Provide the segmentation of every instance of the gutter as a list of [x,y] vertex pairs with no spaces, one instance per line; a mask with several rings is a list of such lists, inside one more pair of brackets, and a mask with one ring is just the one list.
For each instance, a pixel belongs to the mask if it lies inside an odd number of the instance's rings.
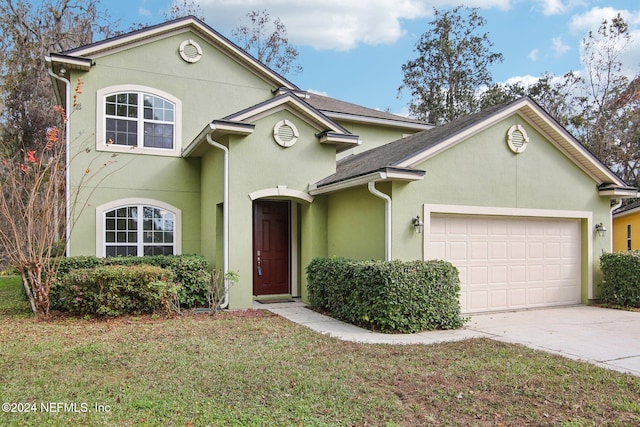
[[375,196],[384,200],[385,202],[385,261],[391,261],[391,239],[392,235],[391,230],[392,202],[391,197],[383,193],[376,189],[375,185],[375,181],[370,181],[368,185],[369,192]]
[[223,299],[218,308],[223,309],[227,308],[229,303],[229,283],[228,279],[229,263],[229,151],[227,147],[214,141],[211,137],[210,133],[208,133],[205,138],[209,144],[214,147],[222,150],[224,154],[224,167],[223,190],[223,271],[224,293]]
[[[71,114],[70,109],[70,81],[62,76],[56,75],[50,67],[47,67],[49,75],[65,84],[65,113],[66,117],[65,130],[66,159],[65,160],[65,223],[65,251],[67,256],[70,256],[70,239],[71,227],[70,186],[70,118]],[[48,63],[52,63],[50,57]]]

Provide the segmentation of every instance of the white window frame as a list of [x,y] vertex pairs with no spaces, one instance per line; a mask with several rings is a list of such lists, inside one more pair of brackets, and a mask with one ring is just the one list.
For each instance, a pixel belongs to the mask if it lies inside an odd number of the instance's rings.
[[[153,199],[139,198],[129,198],[112,201],[96,207],[96,256],[101,257],[106,257],[106,248],[107,244],[105,240],[106,222],[105,214],[111,210],[133,206],[139,206],[151,207],[166,210],[174,215],[174,224],[173,239],[174,255],[180,255],[182,252],[182,215],[181,210],[170,204]],[[140,254],[144,245],[143,240],[139,238],[137,244],[139,246],[138,253]]]
[[[97,91],[96,120],[96,150],[124,153],[145,154],[177,157],[181,155],[182,135],[182,104],[181,100],[170,94],[157,89],[145,86],[128,84],[126,85],[118,85],[102,88]],[[162,98],[174,104],[174,141],[172,149],[154,148],[143,147],[144,133],[143,134],[144,125],[144,121],[141,117],[143,114],[144,109],[142,105],[138,105],[139,117],[136,119],[138,123],[138,142],[137,146],[130,146],[114,144],[108,144],[106,136],[106,113],[105,109],[106,99],[108,96],[125,92],[133,92],[141,94],[144,93]]]

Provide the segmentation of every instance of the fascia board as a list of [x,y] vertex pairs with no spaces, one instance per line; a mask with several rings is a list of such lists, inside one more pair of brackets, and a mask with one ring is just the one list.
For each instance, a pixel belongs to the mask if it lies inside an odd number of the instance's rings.
[[452,147],[513,114],[518,114],[530,125],[543,135],[570,160],[579,167],[597,183],[612,182],[622,186],[627,186],[617,176],[593,159],[587,149],[580,144],[563,128],[554,121],[549,119],[548,115],[536,105],[526,98],[522,100],[468,128],[431,148],[416,154],[402,161],[398,166],[407,167],[414,167],[420,163]]
[[89,58],[79,58],[52,53],[51,52],[50,56],[45,57],[45,61],[50,68],[52,68],[54,64],[59,64],[63,66],[66,66],[70,69],[85,71],[90,71],[92,64],[92,60]]
[[228,117],[234,121],[238,121],[242,122],[259,119],[275,112],[290,108],[305,117],[312,119],[316,124],[318,130],[330,129],[333,132],[340,134],[345,134],[346,130],[321,113],[311,108],[296,96],[291,95],[277,98],[251,109],[246,110],[245,112],[233,114]]
[[614,188],[615,189],[608,189],[600,190],[599,193],[600,196],[604,196],[622,198],[636,198],[640,196],[637,189]]
[[273,82],[276,87],[285,87],[298,90],[297,86],[273,71],[266,66],[220,34],[193,18],[185,18],[154,26],[100,42],[68,51],[67,55],[78,57],[91,57],[96,58],[165,37],[169,35],[178,34],[189,31],[194,31],[212,44],[227,52],[237,61],[248,65],[255,70],[266,80]]
[[184,148],[182,152],[182,157],[186,158],[191,156],[198,152],[200,148],[203,144],[207,144],[206,138],[207,134],[213,137],[232,134],[246,136],[253,133],[255,126],[250,124],[226,122],[227,121],[214,121],[201,130],[198,134],[187,147]]
[[640,213],[640,207],[636,207],[636,208],[630,210],[615,214],[612,215],[614,219],[615,218],[621,218],[630,215],[638,213]]
[[381,118],[377,118],[358,115],[321,110],[324,115],[334,120],[341,120],[350,122],[393,127],[402,128],[419,131],[432,129],[435,126],[428,124],[417,123],[398,120],[394,120]]
[[314,196],[316,195],[329,193],[355,187],[373,182],[396,181],[406,181],[404,182],[418,181],[424,179],[425,171],[409,172],[390,169],[382,171],[378,171],[358,177],[347,180],[334,183],[319,187],[315,184],[309,185],[309,194]]
[[370,174],[365,175],[348,180],[342,181],[324,186],[320,187],[314,184],[309,186],[309,194],[313,196],[337,191],[350,188],[357,186],[366,184],[373,181],[378,181],[385,178],[384,172],[375,172]]

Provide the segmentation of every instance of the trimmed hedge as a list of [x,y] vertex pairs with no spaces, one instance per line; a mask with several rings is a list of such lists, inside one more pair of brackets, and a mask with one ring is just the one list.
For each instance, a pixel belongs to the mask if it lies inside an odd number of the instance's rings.
[[384,332],[411,333],[435,329],[453,329],[462,327],[465,320],[461,315],[459,299],[460,285],[457,269],[450,263],[443,261],[413,261],[409,262],[393,261],[354,261],[342,258],[315,258],[307,268],[309,299],[311,304],[329,311],[338,319]]
[[[101,266],[112,266],[151,265],[170,270],[173,275],[173,279],[178,285],[178,296],[181,308],[190,308],[198,306],[208,306],[207,291],[211,277],[208,264],[205,258],[199,255],[187,255],[161,256],[129,257],[119,257],[101,258],[90,256],[69,257],[60,259],[56,283],[62,283],[67,275],[73,270],[91,268]],[[55,285],[51,287],[50,297],[51,309],[64,310],[60,293],[60,286]]]
[[70,312],[82,315],[96,315],[114,317],[126,314],[142,314],[163,311],[169,312],[171,303],[177,295],[177,286],[172,281],[172,274],[170,270],[150,265],[114,265],[70,270],[60,285],[60,294],[63,307]]
[[604,281],[601,287],[601,298],[604,302],[629,307],[640,307],[640,251],[628,251],[630,252],[606,253],[600,257],[600,266],[604,276]]

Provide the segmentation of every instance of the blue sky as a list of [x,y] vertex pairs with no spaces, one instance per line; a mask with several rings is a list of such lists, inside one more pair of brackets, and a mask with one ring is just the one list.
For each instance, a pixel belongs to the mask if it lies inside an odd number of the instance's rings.
[[[207,24],[229,37],[232,29],[245,22],[245,14],[252,10],[267,10],[272,18],[279,17],[287,28],[290,42],[300,53],[299,62],[305,71],[289,78],[302,89],[310,90],[346,101],[403,114],[409,99],[407,93],[399,99],[397,90],[402,81],[401,65],[415,57],[415,44],[432,19],[433,8],[449,9],[465,1],[455,0],[197,0]],[[629,76],[640,74],[640,0],[474,0],[465,4],[479,8],[479,14],[487,19],[485,30],[494,44],[493,50],[504,54],[504,62],[491,68],[494,81],[501,82],[517,80],[528,81],[546,72],[561,75],[571,70],[581,71],[580,43],[590,30],[596,30],[603,18],[610,18],[620,11],[629,25],[633,41],[621,56]],[[156,24],[163,21],[172,0],[106,0],[103,5],[114,19],[120,20],[119,27],[125,30],[132,23]]]

